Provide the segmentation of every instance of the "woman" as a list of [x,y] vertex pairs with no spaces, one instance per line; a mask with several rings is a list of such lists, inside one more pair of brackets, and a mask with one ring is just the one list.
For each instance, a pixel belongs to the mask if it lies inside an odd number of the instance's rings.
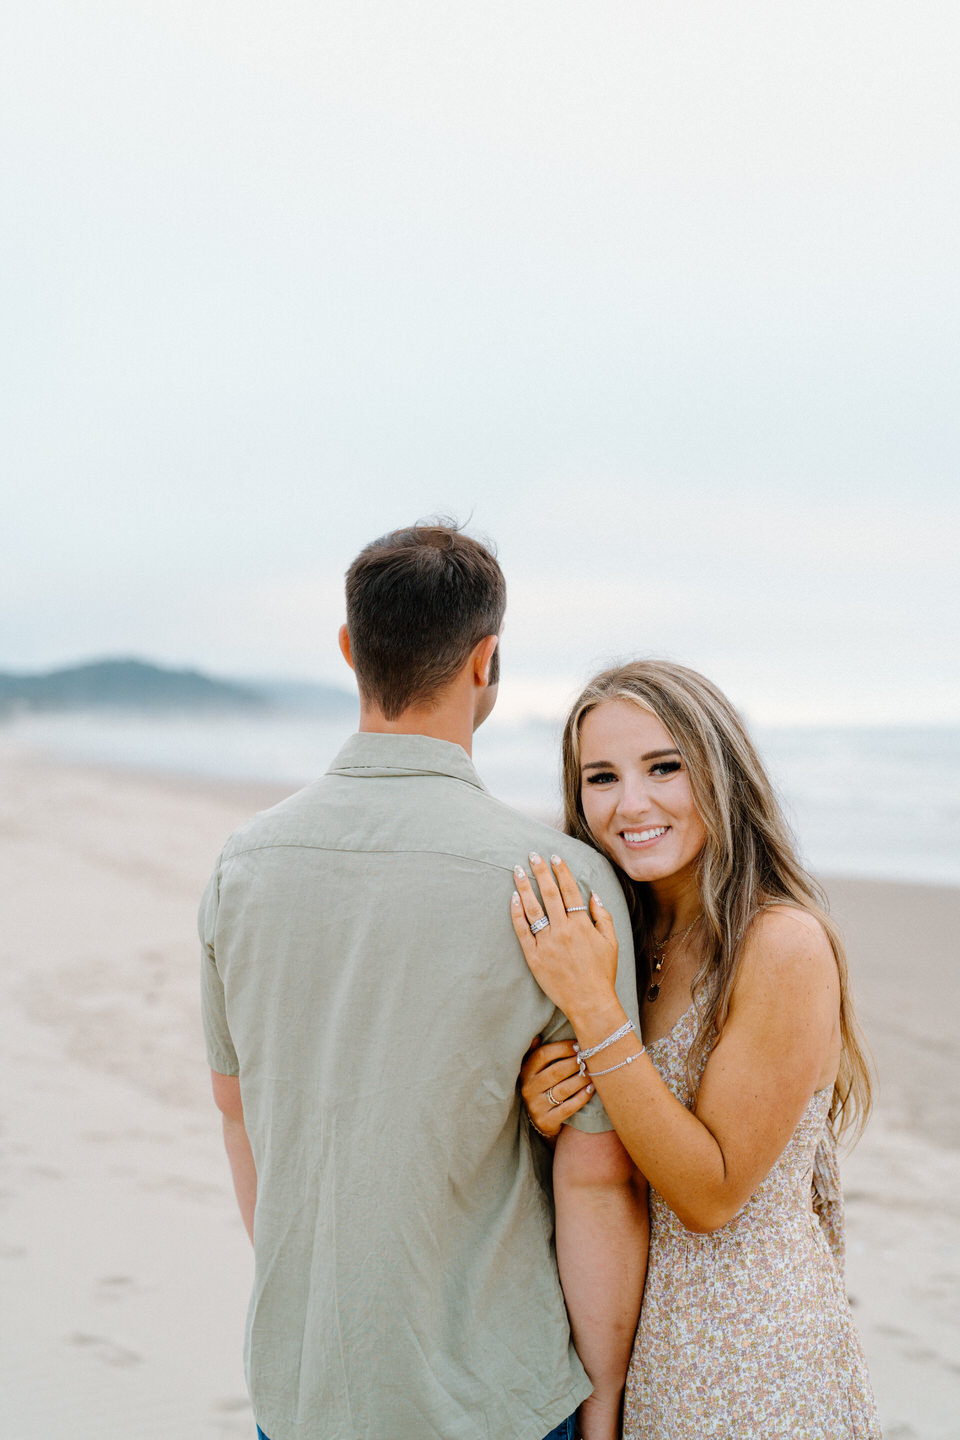
[[853,1017],[842,946],[815,884],[799,864],[771,787],[738,715],[714,685],[686,667],[660,662],[640,662],[605,672],[584,689],[566,724],[563,742],[565,829],[601,850],[616,866],[635,918],[642,1038],[633,1031],[614,993],[617,941],[599,896],[584,901],[564,864],[530,857],[539,895],[519,866],[511,913],[524,953],[539,984],[572,1021],[579,1043],[534,1049],[523,1070],[523,1094],[534,1125],[547,1136],[596,1089],[623,1142],[650,1185],[651,1239],[644,1301],[624,1399],[624,1440],[703,1440],[706,1436],[840,1440],[880,1436],[876,1410],[842,1280],[842,1224],[834,1138],[851,1121],[862,1125],[869,1107],[869,1075]]

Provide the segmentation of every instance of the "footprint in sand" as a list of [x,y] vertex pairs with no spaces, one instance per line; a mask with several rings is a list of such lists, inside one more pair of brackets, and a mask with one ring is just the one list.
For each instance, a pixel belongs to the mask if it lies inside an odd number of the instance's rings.
[[143,1357],[136,1353],[111,1341],[105,1337],[75,1332],[67,1338],[67,1343],[73,1346],[86,1349],[102,1362],[114,1366],[129,1367],[143,1362]]
[[142,1293],[142,1288],[132,1276],[124,1275],[112,1275],[99,1278],[97,1284],[97,1295],[99,1299],[111,1301],[119,1300]]
[[931,1362],[936,1362],[939,1358],[936,1352],[925,1346],[914,1343],[903,1346],[900,1352],[903,1358],[914,1361]]
[[45,1164],[35,1164],[28,1167],[26,1172],[29,1176],[40,1179],[61,1180],[66,1178],[65,1172],[56,1167]]
[[222,1186],[194,1180],[179,1175],[172,1175],[141,1183],[140,1189],[151,1193],[168,1191],[189,1199],[205,1203],[212,1201],[219,1201],[222,1195]]
[[254,1425],[250,1404],[246,1397],[220,1399],[212,1404],[211,1424],[216,1430],[226,1440],[248,1440]]

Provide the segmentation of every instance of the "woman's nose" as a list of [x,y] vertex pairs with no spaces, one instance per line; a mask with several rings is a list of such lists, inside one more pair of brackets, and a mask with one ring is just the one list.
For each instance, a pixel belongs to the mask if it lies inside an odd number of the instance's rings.
[[642,817],[649,811],[651,803],[649,794],[646,786],[638,782],[634,782],[624,787],[618,808],[621,815],[628,820]]

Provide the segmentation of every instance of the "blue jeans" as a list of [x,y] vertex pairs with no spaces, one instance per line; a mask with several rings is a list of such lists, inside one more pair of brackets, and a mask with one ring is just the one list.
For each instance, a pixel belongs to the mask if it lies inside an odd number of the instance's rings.
[[[550,1431],[544,1440],[574,1440],[574,1417],[572,1416]],[[258,1425],[257,1432],[258,1440],[268,1440]]]
[[549,1433],[543,1440],[574,1440],[574,1436],[575,1416],[571,1416],[563,1422]]

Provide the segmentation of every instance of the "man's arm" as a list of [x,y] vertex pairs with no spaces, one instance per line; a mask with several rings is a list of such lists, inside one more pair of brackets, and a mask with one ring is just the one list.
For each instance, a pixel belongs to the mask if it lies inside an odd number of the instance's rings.
[[211,1070],[214,1101],[222,1115],[224,1143],[230,1166],[235,1191],[243,1222],[252,1244],[255,1206],[257,1195],[257,1176],[253,1157],[245,1126],[239,1078]]
[[621,1397],[637,1326],[646,1271],[649,1234],[646,1184],[614,1132],[589,1133],[564,1125],[558,1138],[553,1169],[558,1265],[575,1347],[595,1390],[579,1409],[579,1432],[585,1440],[619,1440]]

